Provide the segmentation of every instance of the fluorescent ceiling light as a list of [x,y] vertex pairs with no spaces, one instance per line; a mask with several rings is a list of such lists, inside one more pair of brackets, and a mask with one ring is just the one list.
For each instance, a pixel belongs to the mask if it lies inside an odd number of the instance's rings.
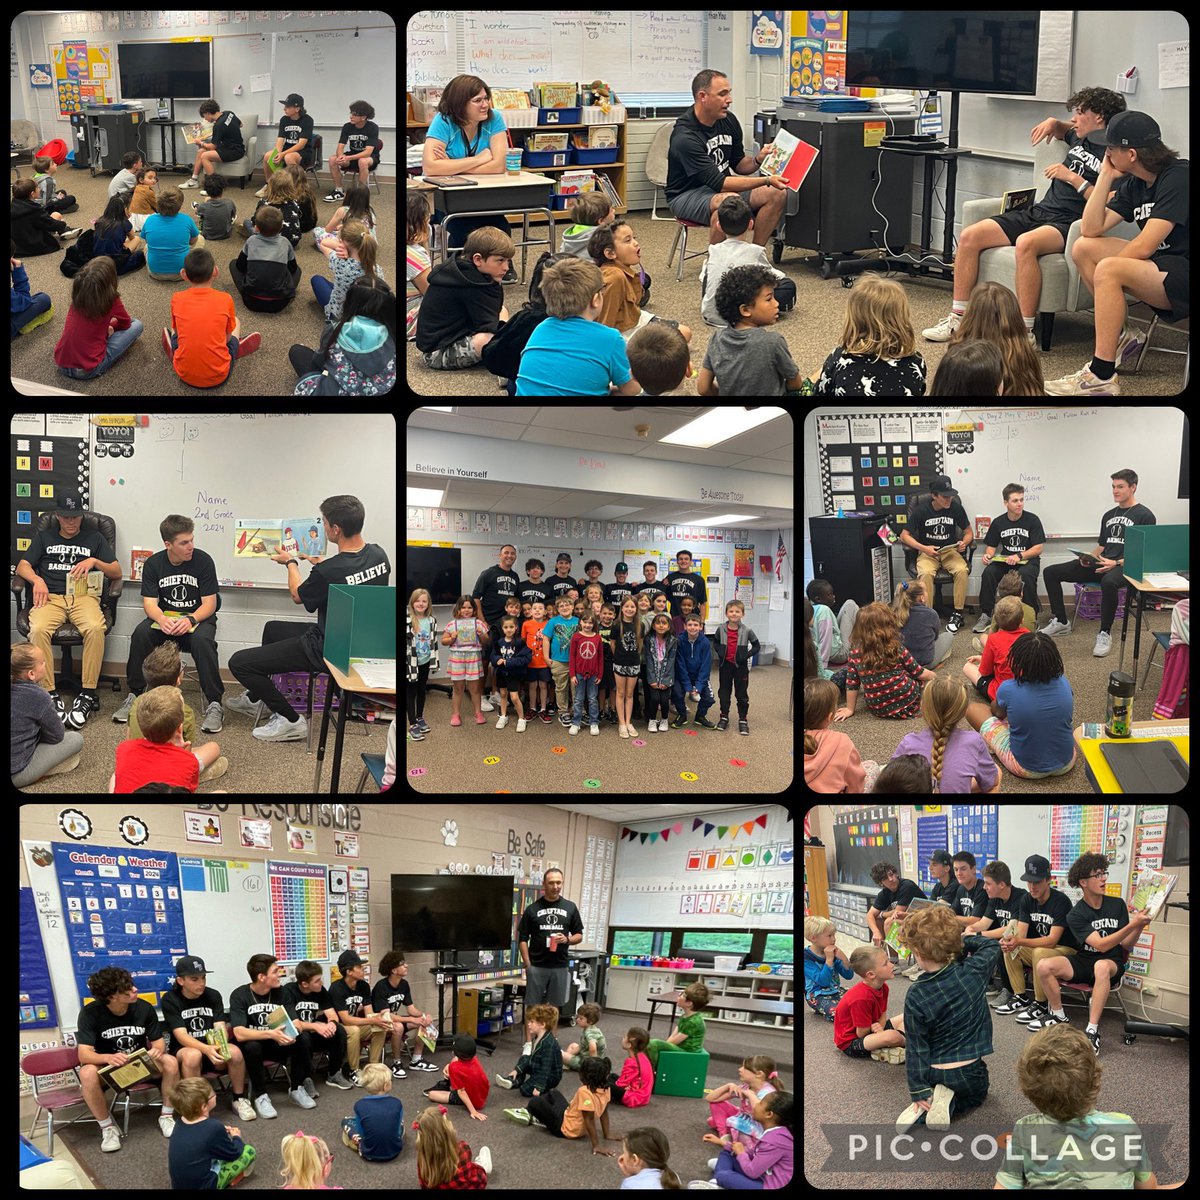
[[695,448],[709,448],[785,414],[785,409],[778,407],[764,407],[749,411],[743,408],[729,408],[719,407],[690,422],[671,434],[658,440],[663,443],[689,446]]
[[406,490],[406,505],[435,508],[441,507],[445,489],[437,488],[422,488],[409,486]]

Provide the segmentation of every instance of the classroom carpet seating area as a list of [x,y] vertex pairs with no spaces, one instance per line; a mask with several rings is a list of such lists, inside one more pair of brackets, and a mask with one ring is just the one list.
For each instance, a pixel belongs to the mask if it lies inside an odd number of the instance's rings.
[[[304,235],[294,253],[302,274],[293,302],[280,313],[259,313],[245,308],[228,268],[241,252],[245,241],[234,231],[227,240],[205,242],[220,271],[211,286],[232,295],[242,337],[257,330],[263,337],[258,351],[238,359],[227,382],[212,389],[199,389],[184,383],[172,368],[163,347],[162,328],[170,323],[170,294],[189,285],[151,279],[145,267],[118,278],[119,297],[130,315],[146,327],[134,345],[104,374],[92,380],[72,380],[58,371],[53,356],[70,303],[72,280],[60,272],[63,251],[21,259],[29,278],[30,293],[49,293],[53,304],[51,321],[11,341],[11,377],[91,396],[133,399],[144,396],[291,396],[299,378],[288,360],[288,349],[296,343],[316,350],[326,321],[308,280],[314,275],[328,275],[326,259],[315,247],[311,232]],[[111,174],[96,175],[63,165],[57,174],[58,188],[76,196],[79,210],[65,215],[66,226],[87,229],[104,211]],[[380,190],[370,189],[379,246],[378,262],[391,289],[397,291],[396,189],[392,181],[380,180]],[[264,183],[260,171],[242,188],[230,182],[224,195],[236,205],[238,222],[252,215],[258,202],[253,193]],[[319,226],[332,216],[339,204],[322,200],[333,184],[327,171],[319,174],[315,190]],[[199,189],[183,189],[184,209],[200,226],[191,204],[205,200]],[[160,183],[178,187],[187,180],[189,172],[160,172]]]
[[[895,1137],[895,1121],[910,1101],[904,1065],[848,1058],[833,1043],[833,1024],[806,1007],[803,1020],[805,1095],[815,1099],[803,1107],[807,1182],[817,1188],[862,1190],[866,1179],[882,1184],[879,1172],[886,1170],[892,1185],[912,1189],[992,1190],[1000,1161],[982,1165],[967,1148],[1012,1132],[1017,1119],[1037,1111],[1018,1085],[1016,1063],[1032,1034],[1012,1016],[991,1015],[993,1053],[984,1057],[991,1084],[983,1104],[950,1123],[950,1133],[960,1137],[954,1162],[937,1162],[936,1143],[932,1155],[915,1148],[901,1182],[892,1168],[873,1163],[853,1172],[819,1169],[830,1153],[830,1140],[823,1128],[836,1126],[843,1136],[850,1122],[863,1137]],[[1187,1043],[1140,1035],[1131,1047],[1123,1043],[1124,1020],[1112,995],[1100,1019],[1102,1081],[1095,1107],[1101,1111],[1129,1113],[1143,1130],[1156,1126],[1151,1163],[1161,1186],[1189,1177],[1189,1133],[1179,1117],[1189,1106]],[[898,972],[888,984],[887,1016],[902,1014],[911,982]],[[1072,1026],[1082,1032],[1087,1023],[1086,1001],[1066,991],[1063,1008]],[[837,946],[847,958],[862,942],[839,932]],[[1136,1015],[1138,1001],[1124,996],[1132,1015]],[[843,992],[859,980],[842,980]],[[989,1007],[999,1002],[999,995],[988,997]]]
[[[1074,693],[1073,729],[1085,722],[1104,721],[1109,675],[1116,670],[1120,655],[1120,617],[1112,627],[1113,648],[1107,657],[1095,658],[1092,653],[1098,622],[1076,619],[1074,631],[1054,639],[1064,662],[1065,673]],[[924,727],[921,717],[904,720],[881,718],[869,711],[861,693],[853,716],[832,726],[851,737],[861,758],[887,764],[904,735]],[[1171,612],[1147,612],[1143,619],[1138,674],[1138,689],[1133,706],[1134,720],[1149,720],[1162,677],[1163,651],[1158,650],[1145,687],[1141,687],[1151,650],[1153,632],[1170,633]],[[1092,793],[1083,759],[1080,755],[1070,773],[1043,780],[1029,780],[1016,777],[1001,767],[1001,792],[1040,794]],[[961,670],[967,657],[974,654],[971,627],[979,613],[974,609],[955,637],[949,658],[935,673],[964,678]],[[1132,672],[1133,620],[1131,615],[1123,670]],[[1037,622],[1039,630],[1050,618],[1044,598]]]
[[[365,1094],[361,1089],[343,1092],[325,1085],[323,1068],[316,1071],[317,1108],[301,1111],[287,1096],[283,1076],[269,1088],[278,1119],[242,1122],[232,1113],[227,1092],[219,1091],[213,1117],[241,1128],[243,1139],[257,1150],[254,1174],[236,1187],[238,1191],[280,1187],[280,1141],[298,1128],[325,1141],[335,1157],[327,1185],[349,1189],[417,1189],[416,1141],[410,1125],[427,1105],[422,1091],[439,1081],[441,1068],[451,1059],[450,1050],[439,1050],[432,1058],[440,1073],[408,1070],[407,1078],[393,1081],[392,1093],[404,1103],[405,1145],[400,1157],[391,1163],[365,1163],[341,1142],[340,1122]],[[476,1153],[486,1144],[494,1160],[488,1188],[551,1192],[619,1189],[623,1177],[614,1157],[592,1156],[589,1140],[563,1140],[543,1129],[520,1125],[502,1116],[503,1108],[525,1106],[519,1092],[499,1088],[492,1076],[510,1070],[520,1053],[519,1034],[511,1030],[501,1035],[494,1055],[481,1048],[478,1058],[491,1083],[484,1122],[473,1121],[458,1105],[449,1109],[457,1133]],[[119,1152],[102,1154],[96,1125],[87,1121],[56,1133],[106,1190],[168,1189],[167,1144],[158,1129],[156,1108],[130,1112],[130,1133]],[[650,1124],[664,1132],[671,1147],[670,1164],[683,1181],[712,1179],[706,1163],[718,1150],[702,1140],[709,1111],[703,1099],[655,1095],[647,1106],[635,1110],[612,1105],[608,1120],[613,1137]],[[794,1039],[790,1031],[729,1029],[711,1021],[706,1028],[706,1048],[711,1052],[707,1087],[737,1079],[737,1067],[746,1053],[765,1053],[775,1059],[782,1086],[790,1090],[795,1076]],[[645,1025],[646,1014],[606,1010],[603,1024],[610,1048],[615,1046],[614,1072],[621,1069],[620,1035],[632,1025]],[[577,1072],[566,1071],[558,1089],[569,1098],[579,1086]],[[560,1027],[554,1034],[562,1047],[572,1040],[572,1029]],[[663,1038],[667,1033],[660,1014],[654,1033]],[[606,1142],[605,1148],[619,1154],[620,1142]]]
[[[676,280],[679,250],[669,269],[666,262],[676,230],[675,221],[652,220],[648,211],[626,214],[641,248],[641,264],[653,279],[648,312],[687,324],[693,331],[689,354],[693,373],[670,395],[697,396],[695,378],[703,365],[706,348],[714,330],[701,317],[699,275],[703,259],[690,257],[684,265],[682,282]],[[779,266],[798,287],[795,309],[780,314],[776,329],[785,339],[792,357],[803,375],[816,371],[839,344],[845,323],[847,279],[823,279],[804,251],[787,249]],[[499,379],[481,365],[463,370],[434,370],[424,365],[423,357],[412,341],[407,343],[407,380],[417,396],[503,397]],[[1045,380],[1059,379],[1090,361],[1094,348],[1094,320],[1091,311],[1057,315],[1051,352],[1037,351]],[[921,329],[937,324],[949,310],[951,296],[949,284],[893,275],[905,288],[917,337],[917,350],[926,362],[928,387],[947,345],[929,342],[920,337]],[[1138,374],[1121,374],[1122,396],[1176,396],[1183,388],[1183,355],[1151,352]],[[530,276],[542,248],[531,248],[524,282],[504,286],[504,303],[513,314],[528,301]],[[1152,344],[1182,351],[1187,349],[1187,333],[1158,327]],[[688,253],[707,247],[706,230],[691,230]],[[1131,318],[1145,322],[1151,315],[1146,306],[1131,308]],[[519,249],[513,265],[520,275],[521,259]]]
[[[791,786],[793,771],[793,735],[788,706],[793,672],[779,664],[751,670],[749,680],[749,736],[738,734],[736,698],[731,696],[730,727],[722,733],[689,723],[685,728],[650,733],[645,719],[634,719],[638,739],[620,739],[617,726],[601,721],[599,735],[591,736],[586,721],[574,737],[554,716],[548,725],[532,719],[523,733],[516,733],[516,712],[510,705],[508,726],[501,730],[494,728],[500,712],[484,713],[487,725],[476,725],[469,694],[463,696],[461,727],[450,727],[451,701],[445,692],[429,689],[424,715],[432,730],[422,742],[407,742],[406,769],[422,768],[422,775],[408,777],[413,790],[427,794],[550,791],[557,793],[638,794],[647,791],[711,796],[733,793],[780,793]],[[710,685],[716,698],[720,673],[714,668]],[[714,704],[706,717],[716,724],[720,707]],[[696,704],[688,702],[689,715],[694,715]]]

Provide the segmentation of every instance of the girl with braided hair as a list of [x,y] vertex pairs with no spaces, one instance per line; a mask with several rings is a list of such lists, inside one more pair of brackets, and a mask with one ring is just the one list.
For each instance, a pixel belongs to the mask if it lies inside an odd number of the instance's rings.
[[924,690],[921,700],[921,714],[927,727],[905,735],[898,744],[892,759],[908,754],[920,754],[930,762],[934,794],[965,794],[1000,791],[1001,776],[982,737],[973,729],[960,725],[968,707],[968,688],[962,679],[939,675]]
[[1075,766],[1076,754],[1072,733],[1073,691],[1065,676],[1062,658],[1052,638],[1041,632],[1020,636],[1009,649],[1008,665],[1013,677],[1000,684],[990,707],[973,700],[966,709],[966,720],[979,732],[1002,767],[1023,778],[1038,779],[1067,774]]

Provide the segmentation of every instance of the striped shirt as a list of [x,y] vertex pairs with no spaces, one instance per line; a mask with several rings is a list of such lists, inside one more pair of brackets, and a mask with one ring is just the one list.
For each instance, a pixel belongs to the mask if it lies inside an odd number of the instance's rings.
[[847,670],[846,690],[862,690],[868,707],[875,715],[883,717],[908,718],[920,713],[922,690],[919,682],[923,669],[912,657],[907,648],[901,645],[897,662],[884,670],[865,671],[861,665],[861,650],[851,649]]

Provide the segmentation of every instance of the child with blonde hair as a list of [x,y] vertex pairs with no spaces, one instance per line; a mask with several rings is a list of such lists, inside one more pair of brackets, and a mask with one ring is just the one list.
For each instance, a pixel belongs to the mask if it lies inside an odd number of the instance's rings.
[[993,281],[976,284],[971,294],[967,311],[950,340],[952,344],[975,340],[990,344],[999,350],[1003,361],[1002,378],[1003,396],[1045,396],[1045,383],[1031,328],[1027,328],[1015,294],[1006,285]]
[[804,932],[808,944],[804,951],[805,985],[805,1002],[816,1012],[833,1022],[835,1011],[843,993],[836,977],[852,979],[854,974],[845,955],[836,946],[836,925],[826,917],[815,915],[805,917]]
[[319,303],[323,304],[326,320],[332,325],[340,319],[347,294],[354,283],[360,279],[373,276],[386,283],[383,270],[378,264],[378,242],[361,220],[348,220],[341,229],[341,242],[346,254],[339,253],[339,248],[324,247],[333,282],[320,275],[311,276],[313,291]]
[[281,1176],[285,1179],[284,1190],[344,1190],[326,1182],[331,1171],[333,1158],[324,1140],[298,1129],[296,1133],[284,1136],[281,1143]]
[[233,1186],[253,1174],[256,1150],[243,1142],[238,1126],[225,1125],[211,1116],[217,1102],[214,1090],[206,1079],[195,1077],[181,1080],[171,1092],[176,1122],[168,1147],[168,1165],[172,1189],[222,1190]]
[[918,665],[936,670],[949,656],[954,636],[952,632],[943,629],[937,615],[928,605],[927,578],[919,576],[911,580],[905,579],[897,585],[892,606],[901,630],[901,639]]
[[354,1115],[343,1119],[341,1123],[343,1144],[358,1153],[364,1161],[387,1162],[399,1156],[403,1149],[403,1130],[404,1108],[399,1098],[391,1095],[392,1085],[392,1073],[381,1063],[369,1063],[358,1071],[359,1082],[367,1094],[355,1102]]
[[916,351],[916,335],[906,292],[896,281],[870,276],[863,276],[850,293],[840,345],[827,358],[821,370],[810,377],[817,395],[889,397],[923,397],[926,392],[926,366],[922,355]]
[[914,660],[902,641],[896,616],[890,607],[880,602],[874,602],[859,610],[851,636],[851,647],[846,676],[846,705],[837,710],[833,720],[845,720],[854,714],[860,688],[864,690],[868,708],[878,716],[904,719],[915,716],[920,707],[921,685],[935,679],[934,673],[922,667]]
[[968,688],[961,679],[938,675],[924,690],[921,699],[921,713],[926,728],[906,734],[900,741],[892,757],[897,758],[910,754],[918,754],[929,760],[934,793],[963,794],[1000,791],[1001,775],[984,740],[977,731],[962,723],[969,703]]
[[[997,599],[1009,596],[1022,597],[1025,585],[1021,574],[1015,570],[1008,570],[999,580],[996,590]],[[1036,632],[1036,615],[1032,607],[1022,600],[1022,610],[1021,627],[1031,633]],[[985,647],[988,639],[998,628],[994,614],[990,620],[987,632],[973,639],[973,647],[981,651]]]
[[447,1109],[441,1105],[424,1109],[413,1125],[417,1138],[417,1168],[419,1184],[424,1189],[481,1190],[487,1187],[492,1161],[489,1149],[482,1146],[476,1161],[467,1142],[459,1140]]
[[837,1048],[850,1058],[873,1058],[878,1062],[904,1063],[905,1035],[905,1021],[902,1016],[886,1017],[888,1002],[888,981],[894,977],[894,966],[884,947],[863,944],[853,951],[849,958],[849,966],[860,981],[844,993],[834,1012],[833,1040]]
[[1007,660],[1009,652],[1014,642],[1021,636],[1029,636],[1030,631],[1021,627],[1023,604],[1017,596],[1011,595],[997,601],[993,617],[998,627],[997,632],[991,635],[983,649],[982,655],[968,657],[962,671],[974,686],[981,700],[989,702],[994,700],[1000,684],[1014,677]]
[[423,716],[429,675],[438,669],[437,622],[433,613],[431,596],[427,589],[417,588],[411,593],[406,612],[407,675],[406,700],[409,740],[420,741],[431,731]]

